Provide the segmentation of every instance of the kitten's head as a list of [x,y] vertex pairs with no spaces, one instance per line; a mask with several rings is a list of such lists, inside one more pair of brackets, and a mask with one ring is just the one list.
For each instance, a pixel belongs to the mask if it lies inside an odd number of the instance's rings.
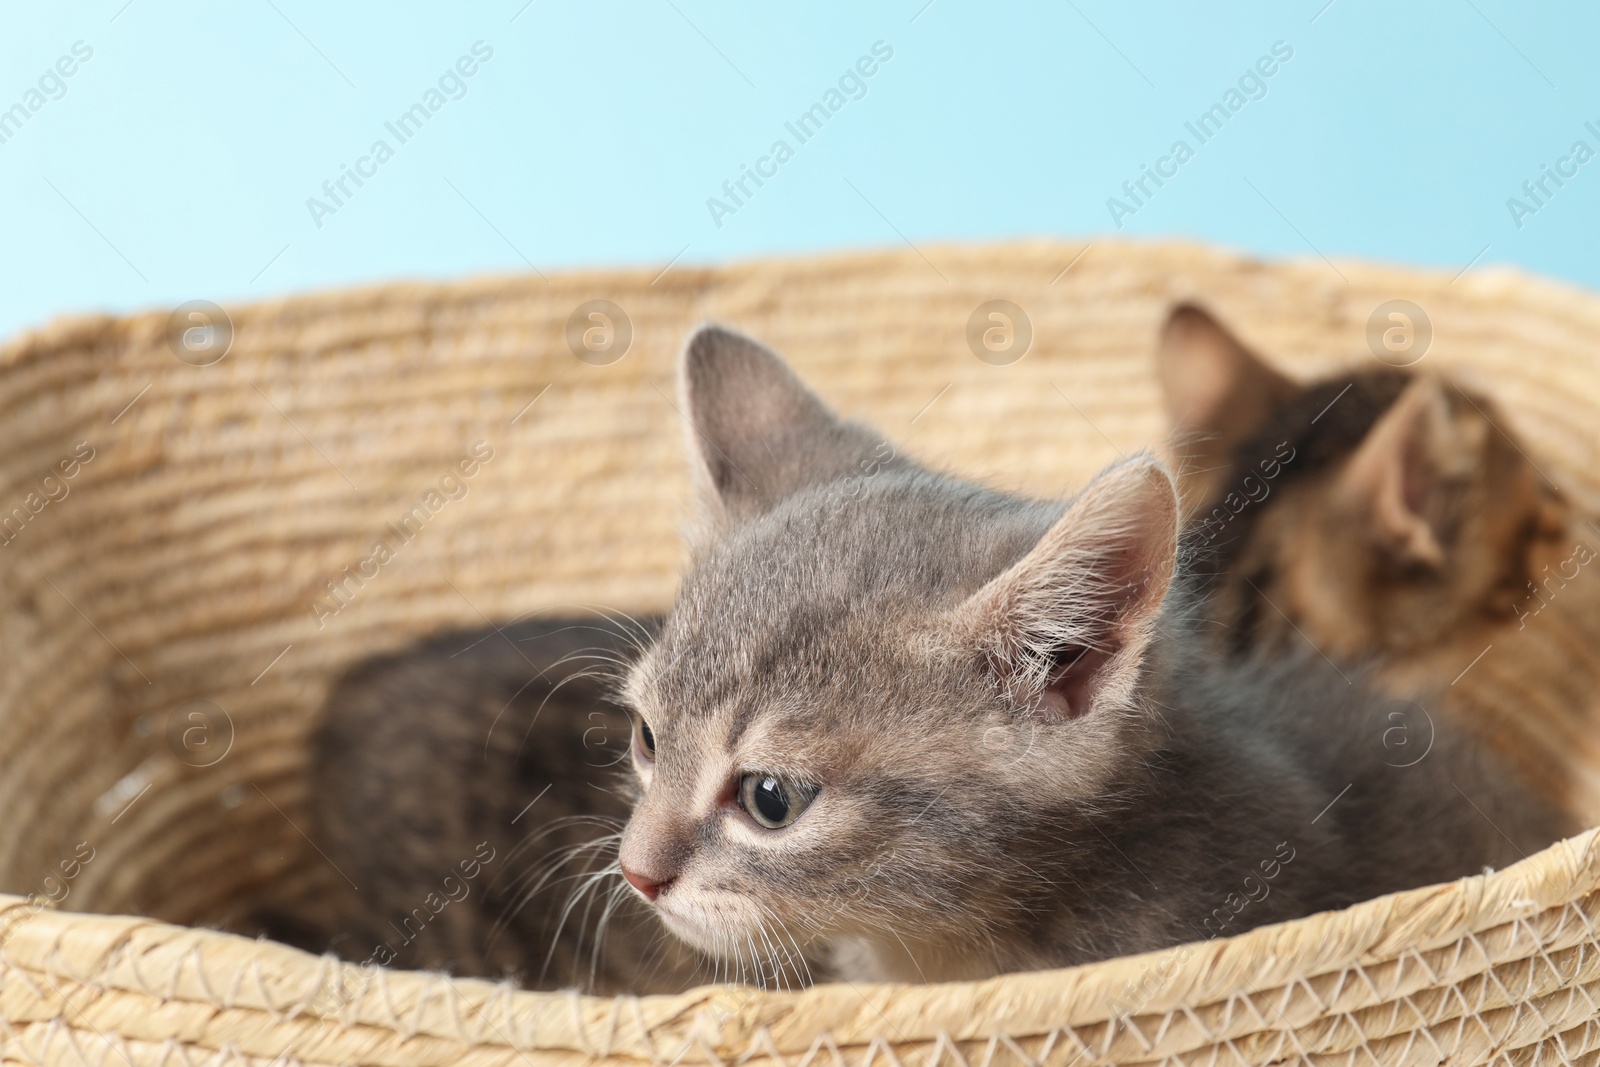
[[836,418],[773,353],[736,334],[711,326],[693,335],[684,354],[682,388],[703,517],[692,564],[659,639],[631,672],[624,694],[640,716],[633,751],[642,794],[620,846],[623,873],[676,933],[701,949],[732,959],[779,954],[810,942],[850,939],[881,948],[900,942],[923,964],[984,974],[1055,878],[1063,821],[1087,812],[1137,755],[1149,721],[1136,692],[1147,644],[1172,576],[1179,518],[1175,484],[1162,466],[1144,456],[1115,466],[1067,504],[1019,499],[940,475],[913,464],[867,427]]
[[1228,627],[1227,641],[1238,652],[1277,649],[1308,639],[1325,653],[1347,661],[1413,652],[1459,640],[1476,641],[1481,628],[1505,621],[1525,595],[1529,576],[1565,529],[1566,505],[1504,430],[1505,422],[1488,399],[1435,376],[1383,367],[1340,374],[1306,386],[1293,382],[1248,350],[1204,310],[1184,305],[1173,311],[1162,334],[1157,363],[1180,445],[1183,494],[1218,577],[1212,591],[1213,617]]

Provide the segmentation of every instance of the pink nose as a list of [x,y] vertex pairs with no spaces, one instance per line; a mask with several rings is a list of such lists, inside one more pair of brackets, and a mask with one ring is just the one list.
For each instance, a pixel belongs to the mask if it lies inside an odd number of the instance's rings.
[[671,883],[672,879],[661,881],[654,881],[622,866],[622,873],[625,879],[649,901],[655,901],[663,890]]

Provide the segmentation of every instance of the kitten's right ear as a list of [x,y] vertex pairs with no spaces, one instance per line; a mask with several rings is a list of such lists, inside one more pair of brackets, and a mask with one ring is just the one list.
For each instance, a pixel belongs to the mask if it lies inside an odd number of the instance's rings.
[[1135,687],[1144,652],[1176,566],[1179,512],[1176,486],[1167,468],[1149,456],[1138,456],[1109,469],[1092,482],[1023,558],[989,582],[956,609],[953,620],[960,642],[975,647],[1014,701],[1049,720],[1069,719],[1126,703]]
[[1460,413],[1442,381],[1429,376],[1418,376],[1378,420],[1340,472],[1332,488],[1333,497],[1353,519],[1352,529],[1364,529],[1371,541],[1399,563],[1437,569],[1446,563],[1441,539],[1445,517],[1452,509],[1453,491],[1472,476],[1485,477],[1482,440],[1490,428],[1486,419],[1472,412]]
[[712,524],[750,520],[798,490],[860,472],[864,462],[876,469],[893,463],[893,449],[865,427],[836,417],[801,381],[779,356],[750,338],[711,323],[696,330],[686,344],[681,367],[680,391],[692,432],[697,494]]
[[1158,372],[1180,459],[1179,477],[1185,503],[1191,508],[1210,501],[1228,476],[1226,468],[1237,449],[1277,411],[1301,393],[1302,387],[1273,368],[1240,342],[1208,312],[1194,304],[1181,304],[1172,310],[1162,330],[1157,355]]

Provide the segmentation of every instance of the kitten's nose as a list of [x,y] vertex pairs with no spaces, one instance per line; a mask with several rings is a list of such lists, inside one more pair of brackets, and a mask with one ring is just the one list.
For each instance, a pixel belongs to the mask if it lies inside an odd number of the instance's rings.
[[625,866],[621,868],[624,878],[648,900],[653,902],[671,882],[671,878],[661,881],[654,881],[649,878],[630,870]]

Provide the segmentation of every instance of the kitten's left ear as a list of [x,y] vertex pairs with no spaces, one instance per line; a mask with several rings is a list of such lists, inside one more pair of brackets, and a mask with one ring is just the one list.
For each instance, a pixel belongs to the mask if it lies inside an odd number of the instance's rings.
[[1211,501],[1232,478],[1229,471],[1235,451],[1272,416],[1304,390],[1249,349],[1206,310],[1193,304],[1181,304],[1172,310],[1162,330],[1157,353],[1157,368],[1169,417],[1174,425],[1184,499],[1191,507]]
[[682,360],[680,390],[692,431],[698,494],[710,519],[741,521],[753,518],[799,490],[861,472],[865,463],[874,470],[893,463],[893,448],[866,427],[838,418],[807,388],[780,357],[762,345],[738,333],[712,324],[700,327],[687,341]]
[[955,622],[969,644],[976,644],[1015,700],[1052,719],[1076,718],[1095,710],[1127,702],[1136,681],[1142,657],[1176,565],[1179,507],[1176,485],[1167,468],[1149,456],[1137,456],[1102,473],[1075,500],[1028,554],[980,589],[956,610]]

